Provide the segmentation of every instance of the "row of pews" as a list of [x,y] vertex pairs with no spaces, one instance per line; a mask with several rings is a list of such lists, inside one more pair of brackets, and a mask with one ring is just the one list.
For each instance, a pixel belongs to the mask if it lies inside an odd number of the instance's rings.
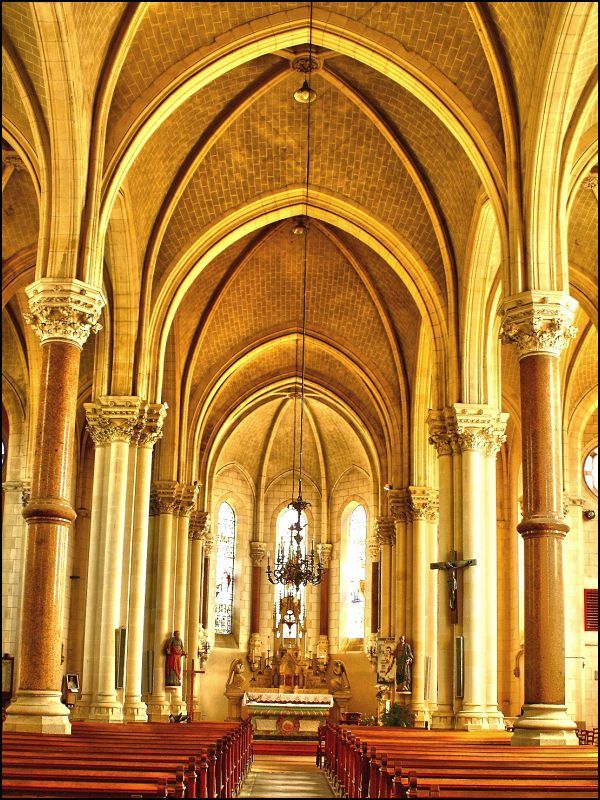
[[71,736],[28,733],[2,733],[2,794],[9,797],[121,797],[230,798],[236,795],[252,761],[252,742],[250,722],[197,722],[189,724],[166,724],[153,723],[120,725],[86,722],[73,724]]
[[431,731],[426,730],[337,725],[329,723],[320,729],[316,764],[325,770],[333,787],[342,798],[413,798],[436,797],[485,798],[490,797],[527,798],[598,798],[598,747],[515,747],[510,745],[510,735],[504,732]]

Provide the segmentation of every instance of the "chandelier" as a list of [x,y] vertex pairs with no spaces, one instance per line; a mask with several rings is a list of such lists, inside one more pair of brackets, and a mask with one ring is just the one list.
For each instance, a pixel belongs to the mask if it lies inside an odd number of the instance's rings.
[[[303,269],[300,394],[299,448],[298,461],[298,496],[288,504],[288,509],[296,511],[297,519],[289,526],[289,539],[286,543],[282,538],[275,554],[275,561],[272,569],[268,553],[266,574],[271,584],[280,584],[290,588],[294,586],[297,592],[302,585],[321,583],[323,570],[320,551],[316,555],[314,538],[309,552],[304,554],[302,545],[305,526],[302,521],[302,514],[311,504],[302,498],[303,440],[305,377],[306,306],[307,292],[307,262],[308,230],[306,222],[308,218],[308,201],[310,158],[310,112],[312,100],[317,97],[310,87],[310,81],[312,69],[312,1],[310,5],[309,50],[305,80],[301,89],[312,93],[310,101],[298,101],[307,104],[307,144],[306,167],[305,216],[296,221],[293,228],[293,234],[303,236]],[[294,418],[294,459],[292,471],[292,485],[294,481],[294,469],[296,461],[296,427]]]

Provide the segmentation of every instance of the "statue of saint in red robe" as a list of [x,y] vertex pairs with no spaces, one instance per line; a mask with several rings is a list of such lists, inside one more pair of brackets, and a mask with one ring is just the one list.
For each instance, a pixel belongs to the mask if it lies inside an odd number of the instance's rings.
[[183,645],[179,630],[175,630],[171,638],[169,638],[165,647],[166,659],[165,686],[181,686],[182,661],[182,657],[188,655],[184,652]]

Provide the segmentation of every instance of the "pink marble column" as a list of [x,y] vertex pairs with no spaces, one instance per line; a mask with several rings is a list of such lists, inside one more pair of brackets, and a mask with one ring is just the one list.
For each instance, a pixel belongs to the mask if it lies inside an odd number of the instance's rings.
[[521,715],[514,724],[513,744],[544,745],[578,745],[575,722],[568,718],[565,700],[565,621],[562,553],[563,540],[569,529],[564,520],[562,504],[563,474],[561,435],[562,414],[559,366],[560,353],[577,333],[572,325],[576,302],[564,293],[531,291],[506,299],[503,305],[503,322],[501,336],[505,342],[515,344],[519,355],[520,373],[523,468],[523,518],[517,529],[524,538],[525,573],[524,578],[525,624],[525,701]]
[[7,731],[30,731],[67,734],[71,731],[67,708],[60,703],[62,619],[68,530],[77,515],[71,505],[72,458],[78,383],[81,350],[91,331],[98,331],[97,321],[105,299],[99,291],[77,280],[63,281],[45,278],[27,287],[31,313],[24,316],[42,342],[42,359],[39,406],[36,426],[31,498],[24,512],[28,527],[26,563],[23,593],[21,661],[19,688],[15,700],[8,709],[3,729]]

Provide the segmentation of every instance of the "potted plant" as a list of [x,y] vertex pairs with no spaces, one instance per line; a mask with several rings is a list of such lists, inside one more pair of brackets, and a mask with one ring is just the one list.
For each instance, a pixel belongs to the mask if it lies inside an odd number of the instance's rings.
[[385,726],[407,728],[414,727],[415,714],[406,706],[395,703],[384,713],[382,719],[382,724]]

